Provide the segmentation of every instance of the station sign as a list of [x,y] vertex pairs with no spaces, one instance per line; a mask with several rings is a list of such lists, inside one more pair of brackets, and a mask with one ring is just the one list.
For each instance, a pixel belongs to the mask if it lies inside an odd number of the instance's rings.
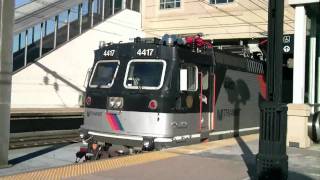
[[294,48],[294,35],[292,34],[288,35],[283,35],[283,47],[282,45],[283,54],[293,54],[294,50],[293,52]]

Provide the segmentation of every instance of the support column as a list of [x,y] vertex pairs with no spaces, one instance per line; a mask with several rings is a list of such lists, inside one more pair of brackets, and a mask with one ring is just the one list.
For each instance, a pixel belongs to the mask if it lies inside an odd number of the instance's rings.
[[40,26],[40,39],[39,54],[40,59],[42,56],[43,40],[43,21]]
[[311,114],[314,114],[314,108],[313,104],[315,104],[315,99],[316,73],[316,48],[317,44],[316,40],[317,21],[316,17],[311,17],[310,37],[309,56],[309,79],[308,98],[308,102],[312,105],[311,108]]
[[79,4],[78,8],[78,12],[79,26],[79,34],[83,33],[82,32],[82,4]]
[[294,42],[295,40],[294,47],[295,51],[294,52],[294,59],[293,78],[293,103],[296,104],[304,104],[305,86],[305,71],[306,39],[306,14],[305,7],[303,6],[296,6],[295,9],[295,25]]
[[[291,147],[303,148],[307,148],[312,144],[308,135],[308,123],[310,116],[311,108],[308,104],[304,104],[305,94],[305,84],[306,48],[306,30],[307,28],[306,23],[307,19],[305,7],[302,5],[295,7],[295,17],[294,54],[293,82],[293,104],[288,104],[288,117],[287,140],[287,145]],[[309,73],[309,94],[309,101],[310,103],[314,102],[314,85],[315,81],[313,75]],[[314,62],[310,61],[310,73],[315,73],[315,67]]]
[[70,39],[70,15],[71,11],[70,8],[67,12],[67,41],[71,40]]
[[35,27],[32,27],[32,38],[31,42],[34,43],[34,39]]
[[93,25],[93,11],[94,13],[93,6],[93,0],[89,0],[88,3],[89,3],[88,6],[88,14],[90,18],[90,26],[92,29]]
[[105,15],[105,0],[100,0],[102,1],[101,4],[101,18],[103,22]]
[[14,11],[14,7],[15,1],[0,0],[0,57],[0,167],[8,167],[8,152],[9,146],[10,124],[10,117],[11,95],[12,71],[12,51],[13,31]]
[[114,15],[115,11],[115,0],[112,0],[112,15]]
[[18,49],[21,50],[21,33],[19,33],[19,42]]
[[55,21],[54,28],[54,42],[53,47],[55,50],[57,43],[57,35],[58,27],[58,23],[59,17],[57,16],[59,15],[55,16],[55,20],[54,23]]
[[[316,74],[317,78],[317,98],[316,103],[319,104],[320,104],[320,28],[318,29],[317,30],[317,76]],[[319,105],[317,111],[320,111],[320,107]]]
[[25,33],[25,45],[24,49],[25,47],[24,52],[24,66],[28,65],[27,64],[27,56],[28,52],[27,54],[28,48],[28,30],[26,30]]
[[45,21],[44,34],[44,36],[47,36],[47,21]]

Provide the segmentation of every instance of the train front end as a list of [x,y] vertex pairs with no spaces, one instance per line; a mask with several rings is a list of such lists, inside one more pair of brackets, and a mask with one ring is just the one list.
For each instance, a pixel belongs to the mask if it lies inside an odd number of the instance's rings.
[[173,71],[174,61],[172,61],[173,52],[173,48],[163,46],[154,44],[136,43],[127,43],[125,44],[116,44],[102,47],[95,51],[95,62],[91,70],[86,91],[84,119],[84,124],[81,128],[81,136],[84,140],[88,139],[92,142],[99,144],[111,145],[114,144],[123,145],[129,147],[141,147],[145,149],[154,149],[156,144],[165,142],[170,138],[180,133],[172,130],[171,122],[172,118],[168,116],[165,112],[170,106],[171,97],[170,86],[171,86],[170,75]]

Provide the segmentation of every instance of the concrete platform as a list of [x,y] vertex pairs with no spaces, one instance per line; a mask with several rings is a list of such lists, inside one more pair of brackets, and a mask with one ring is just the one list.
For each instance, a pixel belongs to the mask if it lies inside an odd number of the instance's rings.
[[[253,175],[255,171],[255,155],[258,151],[258,135],[250,135],[241,137],[205,143],[163,150],[156,152],[147,153],[131,156],[120,157],[87,163],[82,163],[75,165],[64,165],[71,164],[74,160],[74,152],[71,150],[77,150],[77,144],[62,147],[37,157],[20,162],[10,168],[0,170],[0,176],[14,173],[46,168],[53,167],[54,164],[61,167],[26,173],[13,176],[0,177],[0,179],[30,179],[28,178],[39,179],[51,178],[56,179],[90,179],[123,180],[166,179],[205,179],[250,179]],[[313,145],[312,147],[305,149],[288,148],[289,164],[289,179],[320,179],[320,145]],[[25,169],[21,168],[21,164],[24,164]]]
[[84,111],[84,109],[82,108],[12,108],[11,111],[11,117],[19,117],[38,116],[63,116],[78,115],[82,115]]

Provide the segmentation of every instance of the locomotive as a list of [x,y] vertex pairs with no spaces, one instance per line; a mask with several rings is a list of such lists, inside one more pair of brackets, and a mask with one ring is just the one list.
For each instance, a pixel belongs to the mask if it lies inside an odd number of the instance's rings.
[[135,147],[140,147],[145,150],[159,149],[184,144],[190,144],[213,138],[221,138],[228,134],[236,135],[258,131],[260,114],[259,101],[266,97],[266,85],[264,79],[264,61],[252,59],[228,53],[212,47],[210,43],[194,38],[190,38],[183,41],[175,39],[160,40],[155,38],[147,39],[136,38],[134,42],[102,45],[95,52],[94,63],[89,76],[86,91],[84,114],[84,123],[81,127],[81,136],[88,144],[88,148],[95,144],[102,148],[106,149],[114,144],[122,145],[130,148]]

